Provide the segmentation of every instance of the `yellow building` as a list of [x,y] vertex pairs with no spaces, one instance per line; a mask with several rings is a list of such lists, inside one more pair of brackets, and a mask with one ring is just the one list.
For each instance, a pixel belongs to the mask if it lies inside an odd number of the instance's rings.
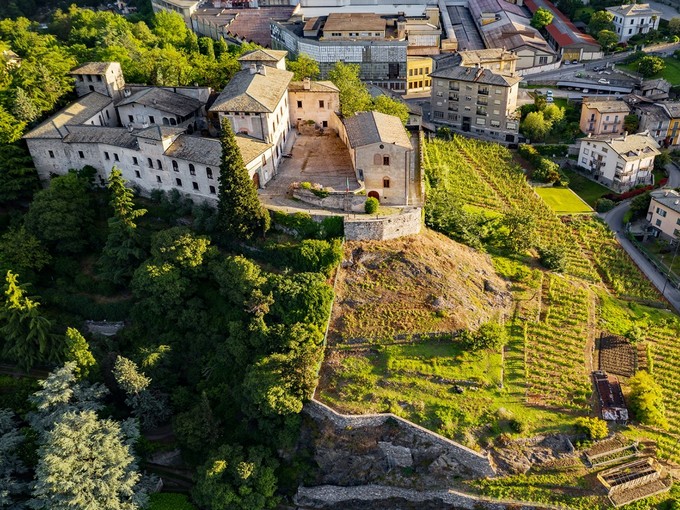
[[680,145],[680,103],[676,102],[664,102],[661,103],[669,118],[668,130],[665,145],[670,146],[675,146]]
[[426,92],[430,91],[431,85],[431,79],[429,75],[433,68],[433,62],[430,57],[412,56],[407,56],[407,93],[416,92]]

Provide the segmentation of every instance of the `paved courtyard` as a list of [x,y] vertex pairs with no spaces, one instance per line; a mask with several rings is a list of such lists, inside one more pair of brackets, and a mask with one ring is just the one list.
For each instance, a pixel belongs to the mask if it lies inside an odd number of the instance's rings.
[[286,195],[292,182],[307,182],[320,184],[326,188],[331,188],[338,191],[345,191],[349,180],[349,190],[353,191],[360,188],[353,170],[348,150],[338,136],[330,130],[326,130],[326,134],[298,134],[289,152],[293,157],[282,159],[277,174],[259,193],[262,202],[268,205],[307,208],[298,202],[292,200]]

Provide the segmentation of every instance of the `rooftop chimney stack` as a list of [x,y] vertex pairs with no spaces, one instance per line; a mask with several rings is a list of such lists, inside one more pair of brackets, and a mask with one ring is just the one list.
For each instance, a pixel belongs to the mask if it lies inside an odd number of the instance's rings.
[[266,76],[266,66],[264,65],[258,65],[256,69],[257,69],[257,73],[262,75],[265,76]]
[[304,78],[303,83],[303,89],[306,90],[311,90],[311,79],[309,78]]
[[258,64],[253,63],[251,64],[250,65],[250,74],[255,74],[258,72],[257,65]]

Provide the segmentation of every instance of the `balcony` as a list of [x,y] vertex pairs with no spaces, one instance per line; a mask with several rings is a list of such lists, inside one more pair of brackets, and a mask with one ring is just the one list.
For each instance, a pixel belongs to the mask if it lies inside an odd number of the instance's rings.
[[452,101],[458,101],[459,99],[459,95],[457,94],[449,94],[449,100]]
[[489,88],[481,88],[481,86],[478,90],[478,94],[480,95],[484,95],[488,96],[489,94]]
[[486,108],[478,107],[476,110],[476,115],[479,116],[487,116],[488,114]]
[[482,106],[488,106],[488,101],[486,98],[478,97],[477,99],[477,103],[475,104]]
[[458,83],[449,83],[449,90],[455,91],[459,91],[460,89],[460,87]]

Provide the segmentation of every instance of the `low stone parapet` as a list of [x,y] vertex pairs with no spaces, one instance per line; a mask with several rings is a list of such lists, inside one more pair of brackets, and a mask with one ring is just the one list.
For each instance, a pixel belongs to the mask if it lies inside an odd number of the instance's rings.
[[350,241],[365,240],[388,240],[420,233],[422,226],[422,209],[418,207],[414,208],[405,209],[400,213],[379,217],[367,215],[345,216],[344,223],[345,238]]

